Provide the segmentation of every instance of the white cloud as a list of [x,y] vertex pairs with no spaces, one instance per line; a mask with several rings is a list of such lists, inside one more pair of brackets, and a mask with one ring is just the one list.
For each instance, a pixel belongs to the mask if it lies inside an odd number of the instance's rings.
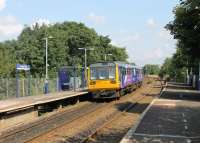
[[153,18],[149,18],[146,23],[150,28],[155,28],[157,25],[154,19]]
[[31,25],[31,27],[33,27],[37,24],[38,24],[40,28],[42,25],[46,25],[49,26],[51,24],[49,20],[44,18],[38,18],[35,20],[34,21]]
[[129,43],[133,43],[137,42],[141,40],[141,36],[137,33],[131,35],[129,35],[123,39],[124,42]]
[[106,20],[105,16],[96,15],[95,13],[90,13],[86,18],[90,21],[96,24],[105,24]]
[[[111,39],[113,39],[112,44],[120,46],[125,47],[127,48],[127,52],[129,56],[129,61],[134,62],[138,65],[142,66],[146,64],[162,64],[164,60],[166,57],[170,57],[173,53],[175,53],[176,42],[170,34],[170,33],[163,28],[163,26],[159,26],[157,23],[157,26],[153,29],[155,30],[146,30],[147,32],[140,31],[136,32],[123,32],[119,31],[118,34],[114,33],[115,34],[111,34]],[[122,30],[125,31],[129,31],[127,30]]]
[[148,50],[145,52],[143,57],[145,61],[146,60],[147,61],[157,59],[164,58],[165,56],[164,52],[162,48],[155,48]]
[[6,0],[0,0],[0,10],[3,10],[6,6]]
[[163,29],[159,31],[158,34],[159,38],[167,40],[172,40],[173,38],[173,37],[170,33],[170,32],[165,29]]
[[[133,33],[123,32],[119,31],[119,35],[114,35],[116,36],[113,38],[110,39],[116,39],[112,41],[111,43],[114,45],[120,46],[122,47],[126,47],[133,46],[138,43],[141,42],[142,42],[142,35],[141,35],[138,33]],[[119,37],[117,39],[115,37]]]
[[15,17],[11,16],[3,16],[5,17],[0,17],[0,38],[4,38],[6,37],[10,38],[10,37],[18,35],[22,30],[23,29],[23,25],[19,23]]

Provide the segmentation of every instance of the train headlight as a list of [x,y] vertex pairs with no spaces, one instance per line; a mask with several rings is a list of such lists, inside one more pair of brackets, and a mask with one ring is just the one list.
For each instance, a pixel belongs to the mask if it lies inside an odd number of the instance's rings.
[[111,81],[110,82],[110,83],[115,84],[117,83],[115,82],[117,81],[113,80]]
[[95,85],[96,83],[96,81],[92,81],[91,80],[90,85]]

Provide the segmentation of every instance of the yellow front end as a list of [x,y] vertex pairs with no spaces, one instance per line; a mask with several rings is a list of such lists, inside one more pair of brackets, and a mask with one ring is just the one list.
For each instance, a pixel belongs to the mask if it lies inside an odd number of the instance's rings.
[[88,75],[88,86],[89,92],[93,92],[101,90],[116,90],[120,89],[120,85],[118,73],[118,67],[116,64],[115,69],[115,79],[111,79],[99,80],[91,80],[90,75],[90,70],[89,68]]

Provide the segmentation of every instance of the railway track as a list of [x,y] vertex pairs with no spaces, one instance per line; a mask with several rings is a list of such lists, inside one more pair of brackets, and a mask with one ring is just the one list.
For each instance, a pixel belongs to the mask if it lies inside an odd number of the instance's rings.
[[[117,101],[113,101],[109,103],[105,103],[101,104],[101,106],[96,107],[91,111],[90,111],[87,113],[83,115],[79,116],[70,122],[76,121],[74,120],[79,120],[83,118],[87,118],[87,116],[94,113],[101,112],[103,110],[107,109],[112,106],[116,104],[117,103],[119,102]],[[40,136],[46,136],[44,135],[47,134],[51,132],[53,132],[60,127],[63,126],[65,125],[63,124],[60,126],[58,126],[58,127],[46,132],[47,133],[41,134],[39,136],[35,137],[28,141],[26,142],[33,143],[31,142],[36,142],[40,140]],[[113,113],[102,119],[102,121],[98,121],[100,122],[96,123],[96,126],[98,126],[105,122],[109,118],[112,116],[114,116],[115,113]],[[69,141],[67,138],[65,142],[80,142],[81,139],[71,139],[70,137]],[[125,95],[126,98],[121,99],[123,100],[127,100],[125,99],[128,97],[126,96]],[[82,133],[84,139],[85,134],[84,136],[84,132],[83,135]],[[65,124],[67,124],[71,123],[69,122],[67,123]],[[82,138],[83,137],[78,137],[78,138]],[[139,92],[138,90],[137,92]],[[59,140],[58,142],[60,142]],[[137,96],[136,97],[137,99]]]
[[[64,110],[52,115],[48,117],[45,117],[33,122],[10,131],[3,133],[0,134],[0,142],[3,143],[11,143],[15,142],[19,143],[24,142],[34,142],[41,141],[42,143],[41,137],[43,137],[45,141],[45,135],[47,138],[49,133],[50,134],[55,131],[56,132],[61,128],[75,121],[85,118],[91,114],[94,114],[103,110],[108,109],[108,108],[121,102],[128,101],[131,95],[127,96],[125,96],[119,101],[113,101],[109,103],[90,103],[75,110],[66,111]],[[86,142],[92,137],[100,130],[109,123],[111,122],[122,114],[132,108],[138,103],[136,101],[134,104],[130,103],[127,103],[127,105],[123,105],[120,110],[122,111],[119,113],[115,112],[106,117],[105,119],[100,122],[96,124],[96,129],[92,131],[88,131],[87,135],[83,135],[78,141],[75,139],[68,140],[66,136],[65,141],[66,142]],[[141,97],[141,95],[136,95],[140,93],[145,89],[139,89],[133,94],[137,94],[132,97],[132,100],[138,101],[143,99],[145,97]],[[146,88],[144,91],[148,93],[149,88]],[[115,117],[110,120],[109,122],[110,117]]]
[[[125,107],[112,118],[103,124],[98,128],[92,132],[85,138],[81,141],[81,143],[85,143],[108,142],[119,142],[126,132],[125,130],[123,135],[123,133],[118,134],[118,135],[114,135],[114,138],[112,132],[114,130],[116,130],[116,128],[112,126],[115,126],[116,122],[118,122],[118,125],[121,119],[121,122],[127,121],[120,118],[127,118],[126,115],[129,111],[134,110],[142,113],[148,105],[147,105],[144,107],[140,107],[141,102],[142,103],[146,103],[150,104],[153,99],[147,96],[141,96],[143,97],[138,97],[134,104],[129,104]],[[153,89],[151,89],[147,91],[149,95],[151,93]],[[131,117],[133,119],[137,117],[133,117],[133,115],[132,114]],[[121,134],[121,138],[118,136]],[[137,107],[138,109],[135,108]],[[109,129],[109,134],[108,132]],[[104,132],[106,131],[107,133]],[[117,136],[117,138],[115,137]],[[118,140],[116,139],[118,138]],[[124,129],[124,126],[123,127]]]
[[[64,127],[58,130],[55,130],[50,133],[49,133],[42,137],[42,136],[35,139],[30,142],[32,143],[41,142],[45,142],[47,138],[51,138],[49,142],[65,142],[63,143],[72,142],[83,142],[92,136],[91,134],[95,133],[97,128],[102,128],[100,127],[111,119],[116,116],[117,112],[120,112],[129,106],[129,107],[137,105],[137,102],[135,105],[135,101],[139,100],[139,96],[140,98],[143,92],[144,93],[149,94],[150,92],[149,88],[145,88],[145,89],[146,90],[142,89],[137,90],[133,95],[135,96],[124,96],[122,100],[126,101],[130,101],[130,97],[133,101],[134,99],[134,105],[133,104],[132,106],[133,102],[126,102],[126,104],[122,105],[120,105],[120,111],[113,112],[113,113],[103,118],[98,117],[99,112],[102,110],[108,109],[108,107],[111,107],[110,103],[98,110],[97,110],[94,112],[96,120],[94,123],[91,118],[93,118],[92,116],[88,114],[89,115],[82,116],[82,118],[76,120],[75,123],[70,126]],[[79,125],[80,127],[82,122],[83,125],[86,120],[87,123],[87,121],[91,123],[91,125],[84,128],[84,129],[76,127]],[[78,128],[75,130],[78,130],[80,132],[73,135],[68,132],[73,132],[73,129],[70,128]],[[113,105],[119,104],[118,103],[118,101],[111,104]],[[58,133],[58,132],[62,132],[63,133]]]
[[121,116],[126,112],[133,108],[137,105],[139,101],[144,99],[145,98],[147,97],[141,97],[133,104],[126,105],[128,106],[123,109],[122,110],[121,112],[116,114],[112,119],[106,122],[101,126],[94,131],[89,135],[81,141],[81,143],[85,143],[89,142],[93,137],[94,139],[94,135],[95,137],[98,133],[100,131],[112,122]]

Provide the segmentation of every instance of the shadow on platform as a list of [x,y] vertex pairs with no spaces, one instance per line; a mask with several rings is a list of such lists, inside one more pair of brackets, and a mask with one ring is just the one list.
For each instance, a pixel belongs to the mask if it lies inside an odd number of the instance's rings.
[[181,100],[185,100],[196,101],[200,101],[200,92],[192,90],[181,90],[167,89],[167,90],[163,92],[160,98],[162,99],[166,99]]
[[[125,102],[123,103],[119,103],[114,106],[116,107],[118,111],[124,112],[124,109],[129,108],[126,112],[131,113],[141,114],[144,110],[148,107],[149,103],[141,103],[143,104],[139,103],[129,102]],[[131,108],[134,107],[136,108]]]

